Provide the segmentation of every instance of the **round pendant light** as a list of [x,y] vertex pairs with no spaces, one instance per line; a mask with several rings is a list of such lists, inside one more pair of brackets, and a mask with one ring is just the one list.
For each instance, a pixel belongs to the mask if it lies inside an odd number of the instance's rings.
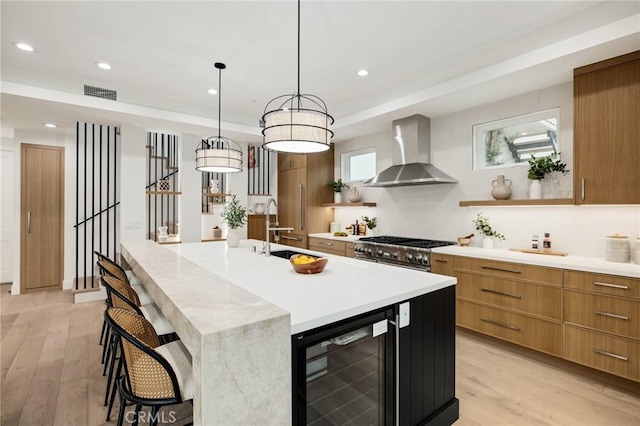
[[239,144],[231,139],[221,136],[221,71],[227,67],[222,63],[215,63],[214,65],[219,71],[219,78],[218,97],[219,101],[218,116],[218,136],[213,136],[202,140],[196,150],[196,169],[202,172],[233,173],[242,171],[242,150]]
[[317,96],[309,94],[301,94],[300,87],[300,0],[298,0],[298,81],[297,92],[291,95],[284,95],[274,98],[266,105],[264,114],[262,118],[263,127],[263,148],[271,151],[291,153],[319,153],[331,149],[330,141],[334,134],[330,129],[334,121],[332,116],[328,114],[325,102]]

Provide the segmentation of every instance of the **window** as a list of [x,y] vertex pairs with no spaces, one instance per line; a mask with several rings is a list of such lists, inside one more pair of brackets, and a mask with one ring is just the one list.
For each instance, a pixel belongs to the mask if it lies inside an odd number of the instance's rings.
[[528,160],[533,156],[537,158],[559,153],[559,108],[548,110],[473,126],[473,144],[474,170],[505,167],[524,164],[528,164]]
[[345,182],[364,181],[374,177],[376,173],[376,153],[374,147],[343,153],[341,155],[341,175]]

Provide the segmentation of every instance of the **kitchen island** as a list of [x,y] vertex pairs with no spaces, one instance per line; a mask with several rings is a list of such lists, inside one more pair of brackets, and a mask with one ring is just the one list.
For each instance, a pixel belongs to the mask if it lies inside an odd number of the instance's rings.
[[[158,306],[173,326],[192,356],[196,390],[194,400],[194,424],[282,425],[291,423],[291,335],[296,334],[455,285],[455,278],[328,255],[329,263],[322,275],[296,275],[286,259],[261,255],[252,250],[254,246],[260,249],[261,241],[246,240],[237,248],[229,249],[224,242],[204,244],[200,243],[162,246],[150,241],[122,243],[122,254]],[[289,248],[273,244],[272,250]]]

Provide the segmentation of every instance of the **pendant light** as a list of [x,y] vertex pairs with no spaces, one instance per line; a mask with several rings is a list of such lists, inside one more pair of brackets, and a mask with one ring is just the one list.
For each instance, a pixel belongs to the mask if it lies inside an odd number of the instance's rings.
[[293,153],[317,153],[329,150],[331,139],[334,135],[330,128],[334,121],[333,117],[327,113],[326,105],[322,99],[314,95],[308,94],[301,94],[300,87],[300,0],[298,0],[298,81],[297,92],[292,95],[284,95],[274,98],[266,105],[261,124],[263,124],[263,148],[271,151]]
[[203,139],[196,149],[196,170],[203,172],[232,173],[242,171],[242,150],[239,144],[231,139],[221,136],[221,71],[227,67],[222,63],[215,63],[214,65],[219,71],[218,100],[218,136]]

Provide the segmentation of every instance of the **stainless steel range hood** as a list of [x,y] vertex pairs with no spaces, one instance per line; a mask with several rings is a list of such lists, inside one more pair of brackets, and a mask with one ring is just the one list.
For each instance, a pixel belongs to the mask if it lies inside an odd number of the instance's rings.
[[364,182],[363,186],[376,187],[382,187],[452,183],[457,183],[458,181],[430,164],[431,147],[430,134],[430,118],[420,115],[415,115],[393,121],[393,127],[392,166],[386,169],[368,181]]

